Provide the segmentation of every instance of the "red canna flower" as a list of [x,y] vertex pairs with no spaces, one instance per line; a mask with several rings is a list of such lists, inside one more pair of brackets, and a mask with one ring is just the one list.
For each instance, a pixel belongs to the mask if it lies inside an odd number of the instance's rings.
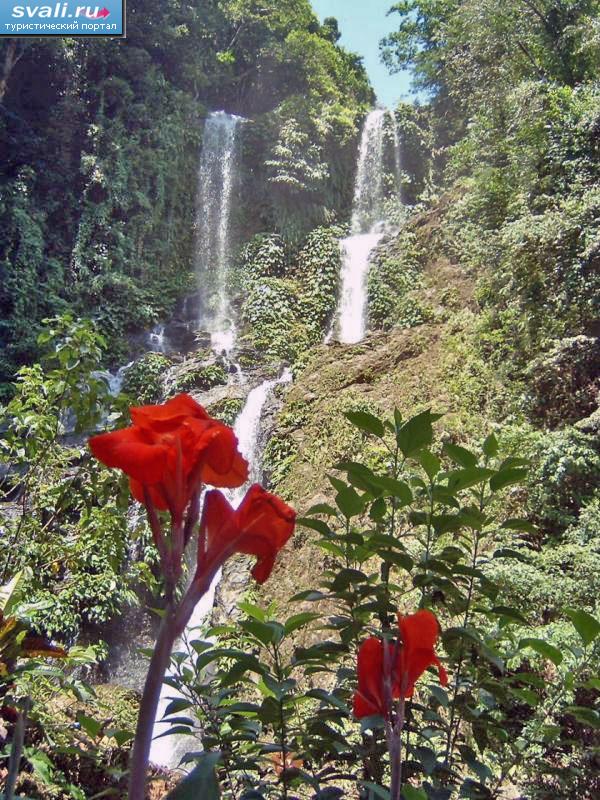
[[355,717],[360,718],[374,715],[389,716],[384,699],[384,644],[382,640],[376,637],[370,637],[361,643],[358,652],[357,660],[358,688],[354,696],[353,710]]
[[132,495],[145,504],[147,493],[155,507],[161,510],[169,510],[174,518],[180,519],[193,494],[202,483],[223,487],[236,487],[242,485],[248,478],[248,465],[237,449],[237,440],[232,429],[209,416],[203,407],[187,394],[181,394],[161,405],[153,405],[130,408],[133,425],[124,429],[92,437],[89,442],[93,455],[107,466],[119,468],[129,476]]
[[440,627],[437,619],[431,611],[422,609],[411,615],[398,615],[399,628],[402,642],[399,654],[399,665],[400,691],[404,693],[404,697],[412,697],[415,683],[429,666],[437,666],[440,683],[446,687],[448,682],[447,674],[439,659],[433,651],[439,637]]
[[259,484],[254,484],[249,489],[237,510],[233,509],[221,492],[211,491],[206,494],[200,528],[202,546],[199,550],[198,569],[201,573],[204,563],[223,563],[232,553],[241,553],[256,556],[257,560],[252,570],[252,575],[258,583],[264,583],[270,575],[277,555],[292,535],[295,526],[296,512],[278,497],[266,491]]
[[385,685],[388,680],[392,699],[412,696],[416,682],[428,667],[437,665],[440,681],[443,686],[447,686],[447,673],[433,650],[439,636],[439,624],[434,614],[430,611],[423,609],[411,615],[404,616],[398,615],[400,639],[397,643],[390,642],[386,645],[390,648],[389,662],[386,666],[384,654],[384,642],[375,636],[362,641],[357,657],[358,688],[354,696],[354,715],[358,718],[379,714],[387,719],[390,715],[389,700],[386,696]]

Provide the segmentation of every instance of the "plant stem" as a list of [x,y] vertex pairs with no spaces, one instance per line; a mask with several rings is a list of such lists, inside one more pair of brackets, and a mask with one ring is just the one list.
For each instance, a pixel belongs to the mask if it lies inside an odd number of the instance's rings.
[[405,719],[405,700],[402,696],[398,702],[395,722],[391,734],[390,760],[391,762],[391,777],[390,800],[401,800],[402,782],[402,735]]
[[173,645],[177,636],[175,622],[175,609],[172,601],[167,605],[160,627],[157,639],[148,670],[141,701],[130,765],[129,789],[128,800],[144,800],[147,769],[155,721],[163,680],[168,666]]
[[4,795],[5,800],[14,800],[16,785],[18,777],[20,764],[23,751],[27,714],[31,704],[29,698],[26,698],[23,708],[19,713],[14,727],[13,736]]

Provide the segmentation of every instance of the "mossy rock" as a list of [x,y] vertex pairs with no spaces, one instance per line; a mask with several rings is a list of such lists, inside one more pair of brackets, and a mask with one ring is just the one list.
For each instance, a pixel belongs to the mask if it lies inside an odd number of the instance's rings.
[[216,363],[187,370],[178,375],[175,379],[171,387],[171,393],[176,394],[182,392],[189,392],[195,390],[206,391],[216,386],[222,385],[226,385],[228,381],[228,374],[225,368],[219,364]]
[[232,426],[243,407],[244,403],[243,398],[235,397],[230,398],[226,397],[208,406],[207,410],[211,416],[219,420],[227,425]]

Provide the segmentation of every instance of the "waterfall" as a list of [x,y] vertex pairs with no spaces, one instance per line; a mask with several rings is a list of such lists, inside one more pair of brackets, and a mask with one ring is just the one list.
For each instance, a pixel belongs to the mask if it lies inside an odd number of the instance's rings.
[[[340,241],[342,253],[341,288],[336,322],[339,341],[346,343],[357,343],[364,337],[367,317],[367,277],[370,255],[381,239],[384,228],[384,124],[387,111],[378,108],[369,113],[363,125],[359,150],[351,222],[351,235]],[[326,340],[330,340],[333,335],[333,328]]]
[[392,133],[393,137],[394,149],[395,176],[396,188],[399,200],[401,198],[402,184],[402,160],[400,139],[396,117],[394,112],[390,111],[389,114],[391,122]]
[[147,342],[149,350],[163,354],[166,352],[165,329],[165,325],[157,324],[148,335]]
[[[249,462],[251,469],[248,483],[252,483],[260,479],[261,469],[262,444],[260,436],[263,410],[268,398],[276,385],[290,382],[292,378],[291,372],[287,367],[279,378],[264,381],[249,392],[244,405],[235,422],[234,430],[238,439],[239,450]],[[181,693],[163,682],[154,730],[154,737],[150,754],[150,761],[155,764],[169,768],[176,768],[187,749],[189,737],[174,735],[159,737],[167,729],[171,723],[162,721],[167,708],[172,701],[182,697]],[[209,590],[195,608],[183,635],[184,643],[192,638],[196,629],[204,623],[212,610],[216,587],[221,577],[219,572],[215,578]],[[249,485],[244,486],[227,492],[228,498],[234,507],[238,507]]]
[[384,126],[386,111],[381,109],[375,109],[368,114],[363,125],[359,150],[352,211],[351,230],[352,234],[369,233],[383,218],[383,169],[384,147]]
[[[198,175],[195,258],[196,273],[203,300],[203,306],[199,311],[199,325],[211,332],[211,345],[215,351],[229,354],[234,345],[236,332],[229,300],[229,270],[231,258],[231,221],[234,198],[239,187],[241,149],[240,144],[240,128],[243,118],[219,111],[210,113],[205,123]],[[206,298],[207,286],[211,296]]]

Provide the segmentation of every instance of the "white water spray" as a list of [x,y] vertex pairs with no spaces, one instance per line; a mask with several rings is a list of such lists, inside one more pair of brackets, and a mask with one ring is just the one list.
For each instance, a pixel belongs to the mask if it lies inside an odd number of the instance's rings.
[[[243,118],[220,111],[211,113],[206,119],[199,167],[196,227],[196,271],[202,296],[206,298],[205,307],[200,310],[200,326],[211,331],[211,346],[216,352],[229,354],[234,346],[236,333],[230,305],[228,284],[231,255],[231,221],[233,202],[239,185],[240,167],[240,128]],[[207,287],[212,290],[212,296],[206,299]]]
[[[369,113],[365,120],[361,136],[358,158],[351,224],[351,235],[341,240],[342,262],[340,298],[337,314],[337,330],[339,340],[344,343],[355,343],[361,341],[365,334],[367,317],[367,276],[371,254],[383,235],[384,199],[384,126],[386,110],[377,109]],[[333,335],[333,328],[326,340],[330,340]]]
[[[279,378],[264,381],[249,392],[244,405],[235,422],[234,430],[238,439],[238,448],[250,465],[249,483],[226,493],[233,506],[237,507],[243,498],[249,484],[260,479],[262,450],[261,433],[261,422],[265,404],[276,385],[290,382],[292,378],[291,372],[287,367]],[[178,691],[163,682],[154,730],[154,737],[151,748],[150,762],[169,768],[177,767],[189,744],[189,737],[173,735],[159,736],[169,728],[171,723],[162,721],[169,704],[184,696]],[[221,576],[219,571],[207,592],[196,606],[183,634],[183,643],[191,640],[210,615],[214,602],[214,595]]]

